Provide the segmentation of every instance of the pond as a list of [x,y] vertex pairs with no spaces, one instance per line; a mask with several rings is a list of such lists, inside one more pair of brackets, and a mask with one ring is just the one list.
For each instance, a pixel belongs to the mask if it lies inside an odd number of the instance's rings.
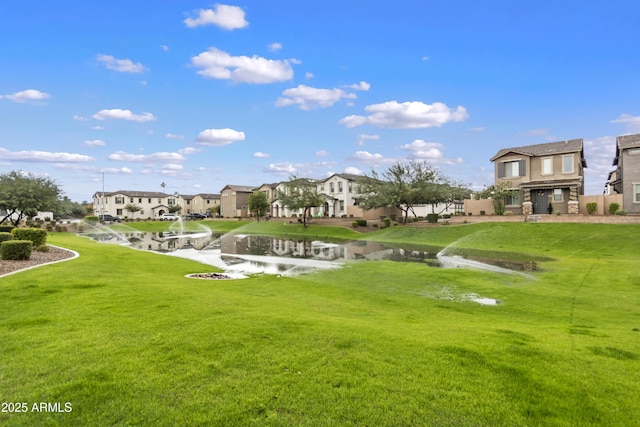
[[415,245],[394,245],[368,241],[354,241],[344,242],[238,234],[213,234],[209,231],[187,232],[180,230],[164,232],[139,232],[134,230],[117,233],[108,227],[99,226],[82,235],[106,243],[126,244],[135,249],[153,251],[197,261],[233,273],[250,274],[263,273],[268,274],[293,275],[320,270],[340,268],[344,263],[365,260],[373,261],[386,260],[401,262],[419,262],[432,267],[455,268],[473,268],[511,274],[523,274],[540,270],[539,262],[546,259],[524,256],[504,258],[509,254],[496,252],[478,251]]

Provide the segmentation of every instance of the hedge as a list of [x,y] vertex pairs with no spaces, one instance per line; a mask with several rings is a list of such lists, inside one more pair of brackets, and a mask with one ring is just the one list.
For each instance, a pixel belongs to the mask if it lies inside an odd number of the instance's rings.
[[13,238],[13,234],[9,232],[0,232],[0,244],[3,242],[14,239]]
[[10,225],[0,225],[0,232],[11,232],[15,227],[16,226]]
[[26,260],[30,258],[32,251],[33,245],[32,241],[28,240],[11,240],[3,242],[0,246],[0,258],[3,260]]
[[37,247],[46,244],[47,234],[46,230],[41,229],[37,228],[16,228],[12,230],[15,240],[28,240],[32,242],[33,246]]

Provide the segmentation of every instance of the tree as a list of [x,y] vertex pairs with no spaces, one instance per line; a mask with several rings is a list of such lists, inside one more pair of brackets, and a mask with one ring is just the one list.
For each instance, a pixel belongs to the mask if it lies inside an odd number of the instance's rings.
[[[13,171],[6,174],[0,175],[0,210],[5,210],[5,216],[0,220],[0,224],[4,223],[7,219],[17,226],[22,219],[39,211],[55,210],[58,204],[58,197],[61,191],[55,182],[49,178],[39,177],[26,173]],[[11,217],[16,214],[15,218]]]
[[371,175],[365,176],[358,180],[358,191],[361,195],[360,204],[364,209],[369,209],[394,206],[402,211],[403,221],[407,223],[409,212],[413,212],[415,217],[414,206],[420,204],[431,204],[434,211],[436,204],[451,202],[466,193],[466,190],[461,186],[452,183],[443,175],[424,161],[411,160],[407,163],[399,162],[395,163],[379,176],[376,171],[372,171]]
[[168,207],[169,214],[170,213],[176,213],[181,211],[182,209],[182,207],[181,206],[176,204],[177,205],[172,205]]
[[505,209],[505,201],[506,197],[512,193],[511,182],[507,181],[501,181],[495,185],[488,186],[481,192],[477,195],[477,199],[492,199],[494,210],[495,215],[504,215]]
[[134,204],[130,203],[125,206],[125,210],[132,214],[133,214],[142,210],[142,208]]
[[282,204],[291,210],[296,210],[303,209],[302,217],[305,229],[308,226],[306,220],[311,208],[324,205],[324,200],[318,192],[316,182],[305,178],[299,178],[294,175],[290,177],[289,181],[283,184],[285,188],[284,192],[280,190],[276,191],[276,199],[280,200]]
[[70,216],[76,218],[81,218],[87,215],[89,212],[87,208],[87,204],[86,200],[81,203],[74,202],[70,200],[66,195],[60,199],[58,199],[58,203],[53,213],[55,218],[58,218],[66,216]]
[[256,217],[258,222],[260,217],[265,215],[270,205],[267,199],[267,195],[261,191],[255,191],[249,196],[248,201],[249,211],[254,213]]

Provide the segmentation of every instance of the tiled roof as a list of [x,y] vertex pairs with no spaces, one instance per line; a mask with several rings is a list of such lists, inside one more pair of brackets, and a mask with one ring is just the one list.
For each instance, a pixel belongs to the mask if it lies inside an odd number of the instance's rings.
[[252,192],[254,191],[256,187],[239,185],[228,184],[223,188],[228,188],[237,192]]
[[[105,196],[114,196],[112,195],[122,194],[129,197],[160,198],[171,197],[172,195],[160,192],[139,191],[123,190],[119,190],[112,192],[104,192]],[[99,195],[103,194],[102,192],[95,193]]]
[[621,149],[635,147],[640,147],[640,134],[634,134],[632,135],[628,135],[618,136],[616,140],[617,147]]
[[509,153],[515,153],[530,156],[541,156],[582,151],[583,147],[583,139],[575,139],[573,140],[563,141],[541,144],[508,148],[502,149],[489,160],[493,161]]
[[206,193],[199,193],[195,195],[203,198],[204,199],[213,199],[220,198],[220,194]]

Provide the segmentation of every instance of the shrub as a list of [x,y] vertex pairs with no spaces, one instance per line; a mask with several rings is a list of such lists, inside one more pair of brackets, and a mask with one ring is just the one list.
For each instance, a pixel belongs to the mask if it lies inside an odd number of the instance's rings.
[[620,215],[621,216],[627,215],[628,212],[626,210],[622,209],[616,211],[616,215]]
[[352,227],[357,228],[358,226],[358,221],[353,221],[352,223]]
[[41,252],[48,252],[50,251],[50,247],[47,245],[41,245],[37,247],[36,246],[36,251]]
[[12,225],[0,225],[0,232],[11,232],[15,227]]
[[429,214],[427,214],[427,221],[430,223],[437,223],[439,218],[439,214],[433,213]]
[[595,202],[591,202],[586,204],[587,212],[590,215],[592,215],[596,213],[597,209],[597,203]]
[[609,208],[609,213],[613,215],[615,215],[618,210],[620,209],[620,205],[617,203],[610,203]]
[[371,225],[373,226],[371,227],[378,228],[378,224],[376,223],[375,223]]
[[6,241],[0,245],[0,258],[4,260],[25,260],[30,258],[32,252],[33,244],[30,240],[9,240],[11,241]]
[[15,228],[12,232],[16,240],[26,240],[31,241],[34,247],[37,247],[46,243],[47,235],[47,231],[42,229],[36,228]]
[[387,217],[386,217],[383,219],[384,227],[390,227],[391,223],[391,218]]
[[84,222],[88,223],[90,225],[96,225],[99,221],[99,217],[94,215],[89,215],[84,217]]
[[358,226],[367,226],[367,220],[363,219],[358,219],[354,221]]
[[3,242],[8,241],[13,239],[13,234],[9,232],[0,232],[0,244]]
[[505,210],[503,214],[505,216],[513,216],[513,211]]

